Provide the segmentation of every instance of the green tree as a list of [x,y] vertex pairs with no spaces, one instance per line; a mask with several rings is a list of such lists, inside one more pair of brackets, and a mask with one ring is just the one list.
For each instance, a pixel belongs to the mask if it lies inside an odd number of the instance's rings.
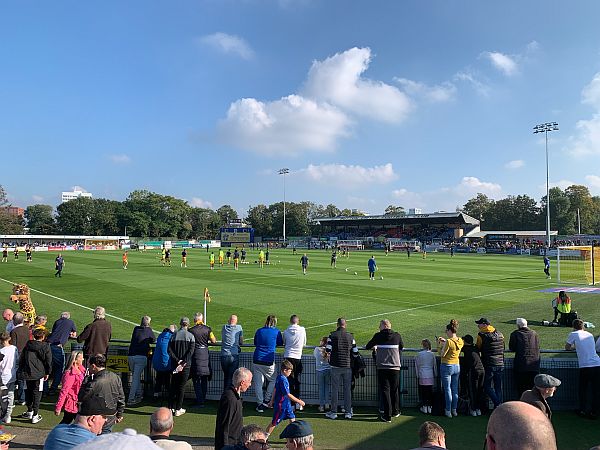
[[23,230],[23,218],[9,214],[6,208],[10,206],[7,195],[2,185],[0,185],[0,234],[22,234]]
[[[551,229],[556,230],[562,235],[575,233],[575,217],[570,208],[570,198],[558,187],[554,187],[549,190],[550,198],[550,205]],[[538,222],[541,230],[546,228],[546,205],[547,203],[546,196],[543,196],[540,203],[540,218]]]
[[230,205],[226,204],[217,209],[216,211],[220,218],[222,226],[227,226],[230,220],[238,219],[238,214]]
[[339,208],[332,204],[330,204],[325,207],[324,212],[324,217],[336,217],[341,215],[341,212]]
[[219,215],[213,210],[206,208],[202,208],[194,207],[190,213],[190,217],[192,230],[191,231],[192,235],[200,239],[214,239],[218,237],[219,231],[221,224]]
[[59,232],[69,235],[93,235],[92,221],[94,214],[94,199],[84,197],[80,197],[61,204],[57,207],[56,223]]
[[268,207],[264,204],[260,204],[255,206],[250,206],[248,211],[247,220],[255,230],[255,236],[264,236],[269,237],[273,235],[273,218]]
[[486,216],[490,207],[494,204],[494,200],[489,198],[483,193],[477,193],[476,197],[473,198],[467,201],[463,207],[463,212],[474,218],[478,219],[482,224],[486,221]]
[[405,215],[405,211],[404,207],[400,206],[389,205],[384,211],[384,215],[394,215],[403,216]]
[[30,234],[54,234],[56,229],[55,221],[53,215],[53,208],[51,205],[37,204],[28,206],[25,211],[25,217]]
[[[573,214],[573,218],[576,220],[578,209],[581,223],[581,233],[586,234],[593,233],[595,226],[597,223],[597,215],[594,202],[588,188],[582,185],[572,185],[565,189],[565,195],[569,198],[570,202],[569,211]],[[575,223],[575,228],[577,231],[577,224]]]

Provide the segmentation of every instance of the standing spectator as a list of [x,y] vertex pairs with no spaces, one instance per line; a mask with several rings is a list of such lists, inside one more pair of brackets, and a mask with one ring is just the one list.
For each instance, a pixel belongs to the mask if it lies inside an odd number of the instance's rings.
[[400,334],[392,330],[391,323],[388,319],[380,320],[379,330],[366,345],[366,350],[376,348],[376,361],[379,391],[380,404],[384,406],[383,413],[379,419],[385,422],[391,422],[391,417],[397,417],[400,415],[399,402],[399,385],[401,362],[401,352],[403,348],[403,342]]
[[286,439],[285,449],[293,450],[313,450],[314,441],[314,437],[312,429],[309,423],[303,420],[298,420],[287,425],[280,435],[280,439]]
[[1,402],[0,421],[6,424],[10,424],[12,412],[14,404],[14,394],[17,377],[18,350],[15,346],[10,344],[10,337],[8,333],[4,332],[0,334],[0,376],[1,386],[0,390]]
[[502,379],[504,368],[504,354],[505,344],[503,334],[497,331],[490,323],[487,318],[483,317],[475,322],[478,326],[479,330],[476,344],[481,353],[481,358],[485,369],[484,388],[485,391],[492,401],[495,408],[502,403]]
[[538,408],[551,420],[552,416],[552,413],[546,399],[553,396],[557,388],[561,384],[560,380],[547,374],[537,374],[534,379],[534,385],[532,389],[524,392],[519,400],[528,403]]
[[14,323],[12,320],[14,316],[14,313],[12,309],[5,309],[2,314],[3,318],[7,323],[6,326],[6,332],[10,334],[10,333],[14,327]]
[[411,450],[442,450],[446,449],[445,438],[445,431],[439,424],[430,421],[426,421],[419,427],[419,443],[420,447]]
[[330,408],[330,394],[331,372],[331,368],[326,350],[326,346],[328,337],[325,336],[320,339],[320,345],[314,349],[315,364],[319,393],[319,412],[324,412],[325,410]]
[[[575,350],[578,358],[579,372],[579,409],[578,414],[585,417],[596,418],[599,412],[600,404],[600,385],[598,381],[600,378],[600,358],[596,352],[593,335],[584,329],[584,323],[580,318],[573,321],[574,331],[569,334],[565,346],[565,350]],[[588,389],[591,389],[592,395],[588,396]],[[588,406],[588,398],[592,401]]]
[[473,335],[466,335],[463,337],[464,345],[462,350],[464,355],[462,362],[462,368],[464,368],[468,385],[469,403],[469,408],[471,416],[480,416],[482,407],[485,401],[484,396],[484,386],[485,370],[478,350],[474,343]]
[[239,367],[233,374],[232,383],[223,393],[220,400],[216,417],[215,430],[215,450],[221,450],[224,446],[237,444],[240,439],[243,420],[243,412],[241,394],[245,392],[251,385],[253,376],[251,371],[243,367]]
[[64,347],[70,337],[74,338],[76,335],[76,325],[70,318],[70,312],[62,312],[60,318],[54,322],[51,333],[46,341],[50,344],[50,346],[52,353],[52,371],[53,381],[50,388],[49,393],[53,393],[57,390],[62,379],[63,372],[65,365],[65,358]]
[[[30,339],[29,329],[24,324],[24,315],[20,312],[16,312],[13,317],[13,322],[14,326],[10,334],[10,340],[11,344],[17,347],[19,356],[22,353],[25,346]],[[22,405],[25,405],[25,382],[21,377],[21,373],[17,371],[17,389],[15,394],[16,402]]]
[[180,328],[172,337],[169,343],[168,352],[174,369],[172,374],[169,407],[173,412],[176,417],[183,415],[187,411],[183,408],[184,392],[185,386],[189,377],[195,341],[194,337],[188,330],[190,322],[189,317],[182,317],[180,321]]
[[175,325],[171,324],[170,326],[164,329],[162,333],[157,337],[156,344],[153,356],[152,365],[156,373],[156,378],[154,388],[154,397],[159,397],[162,393],[169,392],[171,374],[173,367],[168,351],[169,343],[175,332]]
[[435,379],[437,375],[437,363],[435,354],[432,351],[432,345],[428,338],[421,340],[422,350],[418,352],[415,358],[415,367],[418,380],[418,390],[421,403],[420,411],[426,414],[431,414],[433,402],[433,388],[435,384]]
[[[293,368],[292,372],[288,380],[290,387],[290,393],[296,397],[300,398],[300,379],[303,369],[301,358],[304,346],[306,345],[306,332],[305,328],[299,325],[299,317],[295,314],[290,317],[290,326],[283,332],[284,357],[292,364]],[[298,404],[295,409],[301,410],[304,408]]]
[[149,346],[155,342],[155,337],[150,325],[151,321],[151,317],[143,315],[140,326],[135,327],[132,333],[128,354],[128,362],[129,368],[132,373],[132,384],[129,392],[128,405],[131,406],[139,404],[143,399],[143,387],[141,381],[142,372],[146,369],[148,360]]
[[517,318],[516,323],[518,328],[511,333],[509,341],[509,349],[515,353],[513,368],[518,396],[527,390],[532,388],[534,384],[533,381],[535,377],[539,372],[540,364],[540,352],[539,339],[537,333],[529,328],[526,318]]
[[352,378],[351,359],[359,354],[353,335],[346,331],[346,318],[340,317],[337,321],[337,329],[328,336],[326,350],[329,356],[331,368],[332,388],[332,408],[325,416],[330,419],[337,419],[338,394],[341,383],[343,384],[344,410],[346,419],[352,419],[352,407],[351,386]]
[[195,314],[194,321],[195,325],[189,330],[195,340],[194,351],[192,359],[191,372],[196,398],[196,406],[200,407],[204,407],[208,386],[208,382],[212,375],[212,373],[209,356],[208,345],[217,343],[211,328],[203,323],[203,314],[199,312]]
[[35,318],[34,323],[33,323],[30,328],[32,333],[35,329],[40,329],[45,332],[44,333],[45,337],[49,335],[49,331],[46,326],[47,322],[47,316],[43,315],[37,315]]
[[85,361],[91,356],[101,354],[107,356],[109,342],[112,334],[112,328],[110,323],[105,318],[106,315],[104,307],[98,306],[94,309],[94,321],[86,326],[77,339],[79,343],[84,342],[83,352]]
[[[267,404],[271,399],[274,387],[275,373],[275,347],[283,345],[283,339],[280,330],[276,328],[277,322],[277,318],[273,315],[268,315],[264,326],[255,332],[254,339],[255,350],[253,356],[253,373],[255,380],[255,390],[257,401],[257,405],[256,410],[262,413],[267,408]],[[263,391],[265,382],[266,380],[266,399]]]
[[55,277],[62,277],[62,273],[65,263],[61,253],[55,258],[55,271],[56,269]]
[[[108,409],[114,411],[106,421],[102,428],[102,434],[106,434],[111,432],[114,424],[119,423],[123,420],[123,415],[125,407],[125,397],[120,377],[116,373],[106,370],[106,356],[102,354],[91,355],[88,361],[88,369],[89,375],[85,377],[80,390],[78,398],[80,403],[93,402],[102,399]],[[85,415],[85,412],[80,410],[80,414]]]
[[34,340],[28,341],[23,351],[20,356],[19,365],[19,371],[21,374],[21,379],[25,380],[26,386],[26,397],[27,411],[21,415],[23,418],[30,419],[33,424],[37,423],[43,419],[39,412],[39,407],[42,395],[43,381],[47,380],[51,372],[52,362],[52,355],[49,344],[43,341],[45,337],[44,331],[38,328],[32,332]]
[[150,430],[149,437],[158,447],[170,450],[193,450],[190,444],[184,441],[177,441],[169,439],[174,427],[173,415],[170,409],[162,407],[164,408],[159,408],[151,415],[150,422]]
[[238,324],[238,319],[237,315],[231,315],[227,324],[223,325],[221,333],[221,341],[222,339],[220,358],[221,365],[224,376],[224,382],[223,391],[231,385],[233,374],[239,366],[239,354],[241,350],[241,345],[243,345],[243,330],[242,326]]
[[83,366],[83,353],[80,351],[72,351],[69,357],[66,368],[62,377],[62,386],[55,408],[55,415],[59,416],[64,406],[64,414],[60,424],[69,424],[73,422],[78,412],[78,396],[85,374],[85,369]]
[[438,349],[441,358],[440,375],[445,398],[445,415],[449,418],[457,416],[458,395],[460,370],[459,359],[459,355],[464,344],[462,338],[457,337],[458,321],[453,318],[446,327],[446,334],[447,338],[438,337]]

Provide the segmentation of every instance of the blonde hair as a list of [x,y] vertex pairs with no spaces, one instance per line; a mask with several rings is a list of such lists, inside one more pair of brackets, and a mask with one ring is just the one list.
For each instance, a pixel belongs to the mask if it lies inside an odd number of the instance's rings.
[[67,362],[65,366],[64,372],[66,372],[72,368],[75,364],[76,359],[79,355],[83,355],[83,351],[72,351],[69,356]]
[[105,308],[100,306],[97,306],[94,311],[94,319],[104,319],[106,314],[105,312]]

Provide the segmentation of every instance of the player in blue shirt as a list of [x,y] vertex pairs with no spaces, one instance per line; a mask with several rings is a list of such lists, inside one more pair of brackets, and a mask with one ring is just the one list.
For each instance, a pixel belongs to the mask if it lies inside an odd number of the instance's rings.
[[292,363],[288,360],[284,360],[281,365],[280,373],[277,377],[275,387],[274,394],[268,406],[274,408],[272,423],[266,428],[267,439],[277,425],[283,420],[288,419],[290,423],[295,421],[295,417],[293,404],[298,403],[303,407],[306,403],[290,393],[288,378],[291,374],[293,369]]
[[301,261],[303,275],[306,275],[307,268],[309,263],[309,260],[305,252],[304,254],[301,258],[300,263]]
[[377,265],[373,254],[372,256],[368,261],[369,276],[370,280],[374,280],[375,278],[375,272],[377,268]]
[[550,272],[550,261],[548,257],[546,256],[544,256],[544,272],[546,275],[546,277],[547,279],[551,279]]

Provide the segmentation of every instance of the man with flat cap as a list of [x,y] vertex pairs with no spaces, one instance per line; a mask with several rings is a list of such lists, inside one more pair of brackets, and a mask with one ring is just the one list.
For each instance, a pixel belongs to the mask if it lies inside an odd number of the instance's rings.
[[281,439],[286,439],[286,443],[285,448],[289,450],[313,450],[313,444],[314,438],[312,428],[310,424],[303,420],[297,420],[290,423],[283,431],[280,435]]
[[521,396],[520,401],[531,404],[539,409],[551,420],[552,412],[547,402],[547,398],[552,397],[557,387],[561,384],[560,380],[547,374],[537,374],[534,379],[534,387],[530,390],[525,391]]

